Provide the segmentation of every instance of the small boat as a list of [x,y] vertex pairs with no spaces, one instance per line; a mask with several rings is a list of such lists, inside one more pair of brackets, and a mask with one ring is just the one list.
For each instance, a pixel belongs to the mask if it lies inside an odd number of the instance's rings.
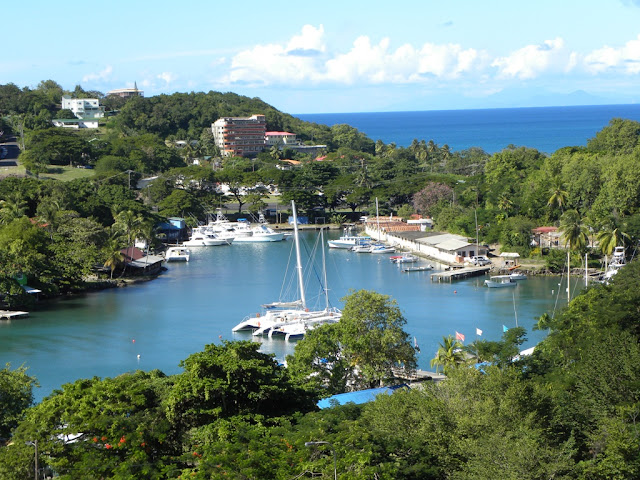
[[418,261],[419,259],[417,256],[410,253],[406,253],[402,255],[390,257],[391,261],[394,263],[400,264],[405,263],[414,263]]
[[328,245],[330,248],[347,249],[353,249],[354,246],[370,245],[372,241],[371,237],[365,236],[345,235],[336,240],[328,240]]
[[489,279],[484,281],[485,285],[489,288],[498,288],[513,287],[517,286],[517,282],[509,275],[497,275],[499,276],[494,276]]
[[351,248],[352,251],[358,253],[370,253],[371,251],[371,245],[369,244],[364,244],[362,245],[357,245]]
[[527,279],[527,276],[525,274],[518,272],[514,272],[510,274],[509,273],[509,277],[516,281],[525,280]]
[[402,272],[404,273],[415,272],[432,270],[434,267],[431,265],[424,265],[422,266],[411,266],[402,268]]
[[190,258],[190,253],[189,249],[183,246],[175,246],[167,248],[165,254],[165,258],[167,262],[184,261],[188,262]]
[[379,254],[394,253],[395,251],[395,247],[392,247],[384,245],[374,245],[370,247],[370,253],[375,254]]

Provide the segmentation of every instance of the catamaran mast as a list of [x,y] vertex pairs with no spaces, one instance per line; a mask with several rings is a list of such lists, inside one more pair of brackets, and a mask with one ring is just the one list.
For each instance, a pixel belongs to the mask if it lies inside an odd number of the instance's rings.
[[300,298],[302,303],[302,307],[306,310],[306,300],[305,295],[303,273],[300,250],[297,215],[294,201],[292,199],[291,203],[294,226],[294,238],[296,250],[296,255],[298,278],[300,294]]
[[327,282],[326,261],[325,254],[324,239],[323,232],[324,228],[320,228],[321,240],[322,254],[323,276],[323,281],[324,285],[323,287],[325,295],[325,300],[326,306],[325,304],[326,311],[329,311],[329,303],[328,286]]

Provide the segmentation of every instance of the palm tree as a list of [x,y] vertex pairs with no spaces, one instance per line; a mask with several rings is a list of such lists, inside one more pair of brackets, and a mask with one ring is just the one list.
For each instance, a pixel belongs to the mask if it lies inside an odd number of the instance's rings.
[[443,337],[435,356],[430,363],[432,367],[436,366],[436,371],[439,366],[443,367],[443,372],[446,373],[450,368],[454,368],[466,362],[465,360],[462,343],[456,339],[451,334],[450,336]]
[[120,244],[117,238],[111,237],[105,246],[106,258],[104,262],[104,266],[110,268],[110,279],[113,279],[113,273],[115,269],[119,265],[124,261],[124,256],[121,251]]
[[14,192],[8,195],[6,200],[0,200],[0,224],[6,224],[25,215],[27,210],[27,203],[18,192]]
[[613,251],[615,247],[623,244],[625,240],[629,240],[630,236],[626,233],[621,231],[619,227],[612,224],[601,230],[597,235],[600,251],[605,255],[610,255]]
[[550,189],[550,193],[551,195],[548,201],[548,205],[552,208],[556,206],[560,207],[562,213],[564,213],[564,208],[568,195],[567,191],[564,190],[564,186],[560,180],[556,178],[553,183],[552,187]]
[[577,210],[568,210],[562,216],[560,222],[560,229],[562,233],[562,237],[565,242],[565,247],[569,247],[567,251],[567,296],[569,301],[571,299],[570,292],[570,255],[571,251],[575,251],[583,249],[588,243],[588,239],[587,228],[582,224],[582,220]]

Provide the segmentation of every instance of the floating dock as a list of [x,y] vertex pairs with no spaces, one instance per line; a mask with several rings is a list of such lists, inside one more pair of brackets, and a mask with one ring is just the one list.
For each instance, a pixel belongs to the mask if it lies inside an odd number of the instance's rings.
[[457,269],[453,269],[441,272],[438,272],[431,275],[431,281],[450,281],[464,279],[469,277],[483,275],[490,271],[490,266],[479,266],[477,267],[466,267]]
[[0,319],[10,320],[16,318],[21,318],[25,317],[29,315],[29,313],[24,311],[16,311],[0,310]]

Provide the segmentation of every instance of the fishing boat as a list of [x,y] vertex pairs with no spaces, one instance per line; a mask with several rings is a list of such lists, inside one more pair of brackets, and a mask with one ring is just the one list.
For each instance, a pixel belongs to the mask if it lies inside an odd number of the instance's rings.
[[216,246],[225,245],[229,245],[233,242],[233,238],[220,238],[214,233],[206,231],[204,227],[197,227],[192,230],[192,233],[189,239],[183,243],[184,246],[193,247]]
[[602,278],[603,283],[608,283],[615,274],[626,264],[625,251],[624,247],[620,246],[616,246],[614,250],[611,262],[608,265],[606,271]]
[[493,276],[489,279],[484,281],[485,285],[489,288],[498,288],[513,287],[517,286],[517,282],[509,275],[499,275],[497,276]]
[[174,246],[166,249],[165,255],[165,260],[168,262],[177,262],[181,261],[188,262],[190,258],[190,253],[189,249],[183,246]]

